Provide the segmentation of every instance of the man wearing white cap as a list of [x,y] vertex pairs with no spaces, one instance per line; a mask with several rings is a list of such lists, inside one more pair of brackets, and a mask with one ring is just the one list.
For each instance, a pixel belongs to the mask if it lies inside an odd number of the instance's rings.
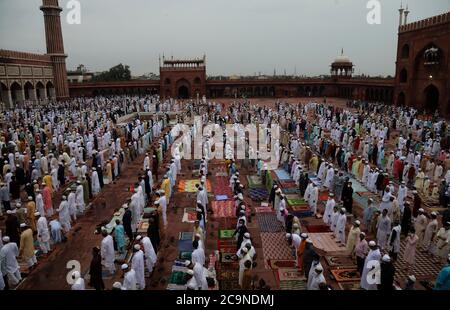
[[307,287],[307,290],[319,290],[319,285],[326,282],[325,278],[323,274],[323,267],[319,264],[314,267],[314,271],[311,276],[311,278]]
[[418,237],[418,244],[420,244],[422,243],[425,232],[427,225],[428,220],[425,214],[424,215],[424,210],[425,209],[421,208],[418,211],[418,215],[415,220],[414,222],[414,226],[416,233],[416,234]]
[[115,264],[114,266],[115,257],[114,244],[112,236],[108,234],[107,230],[103,226],[102,231],[102,233],[103,239],[101,243],[101,254],[103,266],[112,274],[115,272]]
[[69,212],[72,221],[73,220],[75,222],[77,218],[77,212],[76,195],[75,193],[76,189],[74,188],[73,187],[70,191],[70,192],[67,197],[67,201]]
[[42,197],[41,191],[42,190],[38,189],[36,191],[36,198],[35,196],[36,204],[36,208],[39,213],[44,216],[45,216],[45,212],[43,196]]
[[243,240],[239,249],[237,250],[240,250],[244,248],[247,244],[251,244],[251,240],[250,238],[251,236],[249,232],[245,232],[247,233],[244,233]]
[[242,247],[240,251],[242,252],[242,258],[240,258],[239,263],[239,286],[242,287],[243,281],[244,272],[246,268],[245,267],[245,262],[248,260],[252,261],[251,260],[251,258],[248,252],[248,251],[247,247]]
[[194,251],[192,253],[192,262],[195,263],[199,263],[203,266],[205,263],[205,253],[203,248],[199,246],[199,242],[198,240],[194,240],[193,243],[193,247]]
[[380,282],[378,286],[379,291],[380,290],[385,290],[389,291],[393,290],[393,285],[395,273],[395,268],[391,261],[390,255],[386,254],[382,257],[382,260],[380,268]]
[[441,227],[437,234],[436,239],[436,256],[440,258],[441,260],[445,261],[450,251],[450,222],[446,222],[448,223],[443,223],[443,227]]
[[72,273],[72,277],[74,278],[75,282],[72,284],[71,289],[72,290],[85,290],[85,282],[83,278],[81,276],[79,272],[80,271],[76,271]]
[[[132,269],[134,269],[136,273],[136,278],[138,286],[138,289],[142,290],[145,289],[145,271],[144,258],[144,254],[139,244],[135,244],[133,249],[134,255],[133,253],[132,264]],[[138,238],[135,239],[138,240]]]
[[148,270],[150,274],[152,273],[154,265],[155,265],[157,261],[157,257],[150,239],[148,236],[146,236],[142,238],[142,245],[144,249],[145,258],[145,262]]
[[162,213],[163,223],[166,228],[168,223],[167,220],[167,200],[164,191],[160,190],[156,192],[156,194],[159,199],[158,200],[160,208],[161,206]]
[[397,260],[399,252],[400,252],[400,243],[401,227],[398,221],[395,221],[389,238],[389,242],[388,246],[389,250],[389,254],[392,259],[395,262]]
[[134,269],[130,268],[129,267],[127,264],[123,264],[121,267],[122,270],[124,274],[124,280],[122,285],[122,289],[125,290],[137,290],[137,286],[136,273]]
[[22,257],[26,262],[29,269],[31,270],[36,263],[37,265],[37,260],[35,254],[34,244],[33,233],[32,229],[24,223],[23,222],[20,226],[22,231],[20,239],[19,257]]
[[346,210],[345,208],[341,208],[340,213],[337,220],[336,225],[336,227],[334,233],[337,240],[336,241],[341,243],[341,246],[345,246],[345,231],[347,218],[346,214]]
[[43,253],[43,254],[47,254],[50,250],[50,234],[46,217],[38,212],[34,215],[39,216],[39,218],[37,222],[37,238],[39,242],[40,247]]
[[377,241],[382,251],[386,248],[389,234],[391,230],[391,221],[389,217],[387,216],[388,210],[384,209],[382,213],[382,216],[378,218],[378,221],[376,226],[377,228],[377,233],[376,238],[377,236]]
[[430,246],[435,238],[436,235],[438,231],[438,228],[437,213],[433,211],[430,215],[431,219],[427,225],[426,229],[425,230],[424,236],[422,244],[421,244],[424,251],[428,251],[430,250]]
[[57,210],[59,214],[59,220],[63,228],[66,233],[70,231],[71,227],[69,208],[66,196],[62,196],[62,200],[59,207]]
[[21,279],[21,274],[19,269],[19,265],[17,261],[17,256],[19,256],[19,250],[16,243],[10,242],[10,238],[8,236],[4,236],[2,239],[4,245],[0,250],[0,268],[2,275],[7,277],[9,284],[15,285],[19,283]]
[[101,189],[99,177],[95,167],[92,170],[91,183],[92,181],[92,192],[93,196],[95,196],[99,193]]
[[319,189],[317,185],[313,183],[313,187],[311,191],[310,196],[308,203],[314,216],[316,215],[317,210],[317,206],[319,195]]
[[329,196],[328,200],[327,200],[323,217],[323,220],[325,224],[330,225],[331,223],[331,216],[333,212],[333,209],[336,204],[335,200],[334,199],[334,194],[330,192]]
[[349,254],[353,256],[355,249],[356,246],[359,241],[360,233],[361,233],[360,226],[360,221],[358,220],[356,220],[350,230],[348,236],[347,241],[346,248]]
[[[369,271],[373,270],[374,267],[379,269],[379,264],[377,268],[377,264],[373,262],[379,262],[381,258],[381,253],[378,247],[375,242],[373,240],[369,242],[369,246],[370,250],[365,260],[362,276],[361,274],[361,280],[360,284],[362,289],[369,290],[376,290],[377,288],[377,284],[372,282],[377,282],[375,281],[371,281],[371,283],[368,282],[368,277]],[[376,279],[371,279],[374,280]]]

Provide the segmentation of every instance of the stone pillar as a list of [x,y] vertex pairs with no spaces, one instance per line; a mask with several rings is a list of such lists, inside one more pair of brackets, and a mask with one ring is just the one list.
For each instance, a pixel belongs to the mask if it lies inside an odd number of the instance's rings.
[[29,100],[36,101],[37,98],[36,93],[36,89],[34,88],[32,88],[28,90],[28,94]]
[[1,100],[4,104],[4,108],[12,108],[13,106],[12,98],[11,93],[11,92],[8,88],[7,90],[2,90],[2,93]]

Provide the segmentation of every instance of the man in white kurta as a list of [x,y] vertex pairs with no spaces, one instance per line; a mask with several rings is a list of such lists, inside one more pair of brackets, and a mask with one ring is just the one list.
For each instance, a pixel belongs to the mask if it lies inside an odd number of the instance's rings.
[[3,276],[7,276],[9,282],[13,285],[18,284],[22,278],[21,279],[21,274],[19,269],[19,265],[17,261],[17,257],[19,254],[19,250],[16,243],[10,242],[10,238],[8,236],[4,236],[2,239],[4,245],[0,250],[0,264]]
[[124,280],[122,285],[122,289],[125,290],[137,290],[137,286],[136,273],[134,269],[128,268],[130,267],[126,264],[122,264],[121,268],[124,273]]
[[96,168],[93,168],[91,179],[92,193],[95,196],[100,192],[101,188],[99,180],[98,173],[96,170]]
[[76,193],[76,201],[77,211],[80,213],[84,213],[85,208],[84,195],[84,190],[82,185],[80,184],[82,183],[77,182]]
[[314,271],[311,275],[311,279],[308,279],[309,286],[308,284],[307,289],[308,290],[319,290],[320,288],[320,284],[322,283],[326,283],[325,276],[324,278],[323,272],[323,268],[320,264],[315,266]]
[[35,198],[36,204],[36,209],[41,215],[45,215],[44,203],[42,194],[41,193],[40,189],[37,189],[36,192],[37,193]]
[[72,189],[67,198],[69,213],[73,221],[76,221],[77,217],[76,197],[75,190],[75,189]]
[[[376,279],[373,279],[373,283],[369,283],[368,278],[369,271],[370,271],[377,267],[375,262],[380,260],[381,258],[381,253],[375,242],[373,240],[369,242],[369,246],[370,250],[365,260],[363,271],[360,284],[362,289],[369,290],[376,290],[377,288],[377,284],[375,280]],[[379,262],[378,264],[378,269],[379,267]]]
[[387,216],[388,210],[384,209],[381,217],[379,217],[377,224],[377,236],[376,234],[378,245],[380,246],[381,250],[385,249],[387,245],[388,237],[391,231],[391,221],[388,215]]
[[154,265],[156,264],[157,260],[157,256],[155,252],[152,244],[150,238],[146,236],[147,237],[142,238],[142,245],[144,249],[145,259],[146,266],[150,274],[152,273]]
[[341,243],[341,246],[345,246],[345,235],[346,221],[347,219],[346,214],[346,210],[345,208],[341,208],[336,225],[336,228],[334,232],[337,240],[335,240]]
[[329,196],[328,200],[327,200],[323,217],[323,220],[325,224],[330,225],[331,223],[331,216],[333,212],[333,209],[336,204],[334,198],[334,194],[330,192]]
[[114,266],[115,257],[114,244],[112,236],[108,234],[108,233],[105,228],[102,231],[103,239],[101,243],[101,254],[103,266],[112,274],[115,272],[115,264]]
[[66,196],[62,196],[62,200],[59,207],[57,210],[59,214],[59,223],[60,221],[62,227],[66,233],[70,231],[71,227],[71,221],[70,217],[69,208]]
[[41,249],[43,253],[43,254],[47,254],[50,250],[50,234],[47,220],[43,212],[41,215],[39,212],[35,214],[39,214],[40,216],[37,222],[37,238]]
[[141,290],[145,289],[145,269],[144,258],[144,254],[139,244],[134,245],[134,254],[132,260],[132,269],[134,269],[136,273],[136,278],[139,290],[140,289]]

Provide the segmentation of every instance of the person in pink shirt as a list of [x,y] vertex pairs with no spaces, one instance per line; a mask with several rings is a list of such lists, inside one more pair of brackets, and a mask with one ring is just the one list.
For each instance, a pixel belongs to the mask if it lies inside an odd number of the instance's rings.
[[360,239],[355,248],[355,253],[357,265],[357,269],[360,274],[362,274],[364,265],[365,259],[369,251],[369,247],[366,239],[365,238],[366,236],[364,232],[361,232],[360,236]]

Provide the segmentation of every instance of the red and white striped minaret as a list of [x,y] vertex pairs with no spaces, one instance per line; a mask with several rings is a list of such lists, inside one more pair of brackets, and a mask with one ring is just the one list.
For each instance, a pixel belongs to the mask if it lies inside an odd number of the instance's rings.
[[53,65],[53,71],[55,87],[55,92],[57,100],[63,100],[69,98],[69,93],[67,75],[65,60],[67,56],[64,52],[63,38],[62,34],[60,16],[62,9],[59,5],[57,0],[42,0],[43,5],[39,8],[44,12],[45,32],[46,38],[47,54],[50,55]]

